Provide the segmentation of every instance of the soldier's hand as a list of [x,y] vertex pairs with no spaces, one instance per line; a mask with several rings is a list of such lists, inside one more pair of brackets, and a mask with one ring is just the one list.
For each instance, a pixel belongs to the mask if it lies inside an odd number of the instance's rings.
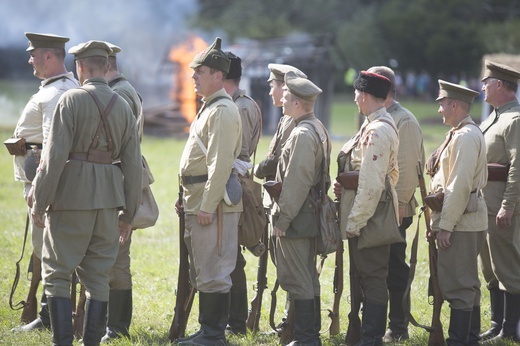
[[511,226],[512,222],[513,210],[507,210],[501,207],[496,217],[496,223],[499,228],[506,228]]
[[199,224],[203,225],[207,225],[211,224],[213,216],[213,214],[202,211],[199,211],[197,215],[197,220]]
[[34,186],[31,186],[31,187],[28,193],[27,198],[27,204],[29,208],[31,208],[33,207],[34,197]]
[[45,227],[44,220],[44,214],[40,213],[37,213],[33,210],[31,210],[32,219],[36,226],[40,228],[44,228]]
[[338,201],[341,199],[341,196],[343,188],[341,184],[336,180],[334,181],[333,192],[335,196]]
[[180,216],[180,214],[184,212],[184,208],[179,199],[177,199],[175,203],[175,209],[178,216]]
[[436,235],[437,245],[440,249],[447,249],[451,244],[450,240],[452,232],[449,232],[444,230],[440,230]]
[[399,207],[399,225],[401,225],[404,217],[405,207]]
[[286,233],[286,232],[281,230],[275,226],[274,225],[272,232],[272,236],[275,237],[285,237]]
[[120,235],[119,240],[120,244],[122,244],[129,239],[132,232],[132,225],[126,222],[119,220],[119,231]]

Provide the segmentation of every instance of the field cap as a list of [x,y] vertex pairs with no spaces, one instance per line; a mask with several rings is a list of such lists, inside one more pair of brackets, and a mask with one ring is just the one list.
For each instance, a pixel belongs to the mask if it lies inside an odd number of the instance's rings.
[[307,75],[297,68],[290,65],[270,63],[269,65],[268,63],[268,68],[270,71],[270,75],[267,81],[268,82],[272,81],[273,80],[277,80],[283,82],[285,81],[285,74],[290,71],[292,71],[298,76],[302,78],[307,78]]
[[230,58],[230,64],[229,71],[227,74],[226,79],[237,79],[241,78],[242,73],[241,58],[237,56],[231,52],[225,52],[226,55],[229,60]]
[[121,48],[120,47],[113,44],[109,42],[106,42],[106,43],[112,51],[113,52],[108,55],[111,57],[115,57],[117,53],[121,52]]
[[77,45],[69,49],[69,53],[74,55],[76,59],[80,59],[89,57],[98,56],[108,58],[108,55],[112,53],[112,50],[105,41],[100,41],[92,40],[87,42]]
[[444,98],[448,98],[463,101],[472,104],[474,98],[480,95],[480,93],[476,91],[457,84],[452,83],[438,79],[439,89],[439,93],[436,102]]
[[311,81],[306,78],[299,77],[297,73],[293,71],[290,71],[285,74],[285,85],[290,92],[295,96],[301,99],[308,101],[314,101],[319,94],[323,91]]
[[190,64],[190,68],[194,69],[201,66],[205,66],[219,70],[228,74],[230,66],[230,61],[226,55],[221,49],[221,43],[222,41],[220,37],[217,37],[211,46],[210,46],[201,52],[197,54],[193,60]]
[[364,71],[361,71],[358,78],[354,81],[354,88],[357,90],[368,93],[378,98],[386,99],[391,86],[390,80],[386,77],[376,73]]
[[512,82],[517,83],[520,78],[520,73],[512,68],[506,65],[493,62],[486,60],[485,63],[485,71],[482,80],[483,81],[488,78],[494,78],[498,79]]
[[37,33],[25,32],[25,35],[29,41],[28,43],[28,47],[25,51],[31,51],[37,48],[58,48],[65,49],[65,43],[71,40],[67,37],[60,36],[52,34],[43,34]]

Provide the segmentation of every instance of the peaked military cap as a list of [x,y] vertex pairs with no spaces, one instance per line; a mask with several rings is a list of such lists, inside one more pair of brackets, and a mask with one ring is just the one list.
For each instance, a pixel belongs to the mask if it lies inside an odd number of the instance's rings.
[[357,90],[368,93],[378,98],[386,99],[391,86],[390,80],[386,77],[379,74],[373,72],[361,71],[358,78],[354,81],[354,88]]
[[76,59],[79,59],[96,56],[99,56],[108,58],[109,54],[111,54],[112,50],[106,42],[102,41],[91,40],[87,42],[77,45],[69,49],[69,53],[74,55]]
[[436,102],[444,98],[448,98],[462,101],[466,102],[470,104],[473,102],[474,98],[480,95],[480,93],[476,91],[457,84],[452,83],[438,79],[439,87],[439,93]]
[[493,62],[486,60],[485,63],[485,71],[482,80],[483,81],[488,78],[494,78],[498,79],[512,82],[517,83],[520,78],[520,73],[514,69],[506,65]]
[[290,71],[294,71],[296,75],[302,78],[307,78],[307,75],[297,68],[290,65],[270,63],[268,66],[270,73],[269,79],[266,81],[269,82],[273,80],[277,80],[283,82],[285,81],[285,74]]
[[226,55],[221,49],[221,43],[222,41],[220,37],[217,37],[211,46],[208,47],[204,50],[196,55],[192,62],[190,63],[190,67],[194,69],[200,66],[205,66],[219,70],[228,74],[230,66],[230,59]]
[[113,44],[109,42],[106,42],[107,45],[112,49],[112,53],[109,54],[110,57],[115,57],[117,53],[121,52],[121,48],[120,47]]
[[60,48],[65,49],[65,43],[71,40],[67,37],[60,36],[52,34],[43,34],[37,33],[25,32],[25,36],[27,37],[29,41],[27,51],[31,51],[37,48]]
[[230,59],[230,64],[229,71],[227,75],[226,79],[237,79],[241,78],[242,73],[241,58],[237,56],[231,52],[225,52],[226,56]]
[[311,81],[306,78],[300,77],[295,71],[290,71],[285,74],[285,85],[292,94],[301,99],[308,101],[314,101],[319,94],[323,91]]

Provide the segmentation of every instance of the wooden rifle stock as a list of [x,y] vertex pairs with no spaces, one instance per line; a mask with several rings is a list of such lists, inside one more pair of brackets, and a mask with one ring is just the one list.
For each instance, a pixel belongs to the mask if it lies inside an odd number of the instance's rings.
[[351,308],[348,316],[349,324],[345,338],[345,342],[347,346],[355,345],[357,342],[361,340],[361,321],[359,317],[359,313],[361,305],[362,296],[360,283],[356,267],[355,266],[353,258],[353,239],[348,239],[350,270],[349,268],[350,288],[350,298]]
[[[269,253],[270,252],[266,249],[263,254],[259,257],[258,262],[258,266],[256,286],[255,288],[256,292],[255,296],[251,302],[251,308],[248,315],[246,322],[246,326],[250,331],[255,332],[259,332],[259,327],[261,311],[263,293],[267,286],[267,268]],[[266,223],[262,237],[262,243],[267,247],[269,243],[268,227],[268,223]]]
[[38,305],[38,301],[36,296],[39,284],[41,280],[41,260],[33,253],[31,256],[31,261],[28,269],[28,273],[32,271],[32,273],[29,291],[26,299],[23,303],[23,308],[21,316],[21,322],[25,323],[29,323],[36,319],[37,315]]
[[[191,286],[189,278],[189,269],[188,252],[187,247],[184,241],[185,225],[185,215],[183,209],[179,213],[179,267],[177,288],[176,297],[176,301],[173,320],[169,332],[169,340],[172,342],[184,336],[196,289]],[[183,189],[179,174],[179,204],[182,205],[183,197]]]
[[[73,309],[74,309],[73,314],[73,333],[76,339],[79,340],[83,337],[83,329],[85,313],[86,299],[86,290],[85,286],[78,281],[78,283],[80,288],[78,293],[77,304],[72,305]],[[73,273],[73,281],[72,287],[74,290],[74,297],[76,294],[76,282],[77,274]]]
[[[340,302],[343,291],[344,286],[343,267],[343,257],[344,249],[342,240],[339,241],[338,247],[335,254],[335,267],[333,285],[333,291],[334,295],[333,304],[332,310],[329,310],[329,317],[331,318],[331,322],[329,330],[329,335],[332,336],[339,334],[340,330],[340,319],[339,315],[340,309]],[[339,217],[340,214],[340,207],[339,202],[336,202],[336,208]]]
[[278,290],[279,286],[278,278],[271,292],[271,302],[269,319],[269,323],[272,329],[279,334],[281,343],[283,345],[289,344],[293,340],[294,332],[294,305],[289,297],[289,308],[287,314],[287,318],[282,319],[282,323],[277,326],[275,323],[274,318],[277,302],[276,294]]
[[428,243],[429,263],[430,276],[429,281],[428,295],[433,297],[432,331],[429,337],[428,346],[443,346],[445,343],[442,325],[440,318],[443,301],[437,274],[437,250],[434,237],[433,237],[430,226],[430,211],[425,202],[425,198],[427,194],[426,186],[422,168],[422,163],[418,162],[417,170],[419,179],[419,184],[422,200],[422,205],[421,209],[424,214],[424,217],[426,225],[426,234]]

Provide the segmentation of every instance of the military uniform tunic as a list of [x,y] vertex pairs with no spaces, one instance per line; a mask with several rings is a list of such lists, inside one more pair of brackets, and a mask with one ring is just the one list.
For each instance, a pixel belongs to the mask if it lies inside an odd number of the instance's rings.
[[[237,108],[225,90],[222,89],[203,99],[204,103],[203,108],[191,125],[190,134],[180,161],[180,171],[182,176],[190,177],[208,175],[207,181],[193,184],[183,184],[184,192],[184,210],[186,214],[186,224],[185,241],[190,257],[190,276],[192,284],[199,290],[205,293],[227,293],[231,287],[230,275],[235,266],[238,246],[238,220],[239,214],[242,210],[242,202],[234,206],[229,206],[223,202],[225,186],[231,172],[234,161],[240,153],[242,132],[240,115]],[[221,257],[217,253],[217,206],[222,203],[222,240]],[[213,222],[208,225],[201,225],[197,223],[197,214],[199,210],[208,213],[213,213]],[[197,135],[207,150],[207,155],[197,142]],[[217,97],[224,98],[211,103]]]
[[[483,270],[485,275],[486,269],[498,278],[501,288],[512,294],[520,294],[520,233],[520,204],[518,200],[520,196],[520,160],[517,155],[520,147],[520,104],[515,100],[495,109],[487,119],[480,126],[483,131],[486,142],[487,156],[487,163],[499,163],[505,165],[510,165],[507,181],[489,181],[483,191],[488,210],[488,236],[489,256],[493,265],[483,262]],[[506,228],[499,228],[496,224],[496,216],[501,207],[507,210],[513,210],[512,225]],[[489,282],[489,275],[485,278]]]
[[[46,294],[51,296],[68,297],[70,293],[70,274],[78,266],[78,275],[93,300],[108,301],[108,272],[115,260],[118,247],[118,210],[122,209],[120,220],[130,223],[136,213],[141,193],[140,187],[142,174],[140,149],[135,119],[128,105],[122,98],[118,97],[108,117],[113,146],[112,159],[121,161],[120,166],[77,160],[69,160],[69,153],[84,153],[88,151],[100,121],[99,111],[93,99],[84,89],[74,89],[66,92],[58,103],[51,127],[48,142],[44,150],[38,173],[33,183],[35,192],[34,210],[38,213],[47,212],[42,261],[43,280]],[[84,82],[83,87],[95,93],[105,108],[114,93],[103,78],[93,78]],[[108,151],[108,140],[103,130],[96,149]]]
[[[420,161],[423,166],[425,162],[425,157],[422,132],[419,123],[412,113],[397,102],[396,102],[386,110],[393,118],[398,130],[399,138],[399,144],[397,157],[398,161],[399,177],[395,187],[400,209],[404,209],[403,219],[399,229],[404,239],[406,239],[406,229],[413,223],[413,216],[418,205],[417,201],[414,194],[418,185],[418,176],[417,167]],[[406,262],[406,242],[391,244],[390,248],[389,267],[387,282],[389,290],[403,292],[406,290],[409,273],[409,266]],[[396,329],[392,324],[392,320],[390,327]]]
[[256,148],[261,135],[262,117],[260,110],[257,104],[245,94],[243,90],[239,89],[231,96],[237,107],[241,117],[242,129],[242,145],[240,154],[237,158],[243,161],[250,162],[251,160],[250,156],[256,151]]
[[[430,187],[431,192],[445,192],[442,212],[431,212],[431,231],[443,230],[452,232],[450,240],[451,244],[447,249],[438,248],[438,273],[440,287],[444,297],[453,309],[471,311],[474,305],[480,305],[480,282],[478,276],[478,264],[477,257],[484,240],[487,226],[487,215],[485,201],[478,191],[486,185],[487,175],[485,142],[482,133],[468,116],[456,127],[451,130],[452,137],[448,144],[441,154],[438,172],[431,178]],[[477,195],[477,206],[476,211],[466,212],[470,195],[474,190]]]
[[[51,77],[42,81],[38,92],[32,96],[26,105],[16,126],[14,133],[14,137],[19,138],[25,138],[27,143],[45,144],[47,139],[56,105],[59,99],[64,92],[70,89],[78,87],[79,83],[74,77],[71,71],[67,73]],[[25,183],[24,192],[24,198],[27,198],[31,185],[25,174],[24,162],[27,157],[33,153],[28,149],[26,156],[13,156],[14,170],[14,176],[16,181],[21,181]],[[43,242],[43,228],[40,228],[34,224],[31,217],[32,243],[35,255],[41,259],[41,250]]]
[[[347,232],[358,236],[363,228],[374,214],[381,195],[385,189],[385,180],[389,177],[394,206],[398,205],[395,187],[398,177],[398,166],[397,155],[399,142],[397,134],[390,124],[380,121],[382,119],[393,124],[393,120],[384,107],[368,115],[362,127],[353,139],[346,143],[341,152],[338,159],[340,173],[355,170],[359,170],[359,183],[357,191],[342,189],[341,206],[341,230],[344,239]],[[386,305],[388,301],[388,293],[386,281],[388,275],[389,245],[374,247],[357,250],[358,237],[348,239],[354,245],[351,246],[354,262],[362,283],[364,298],[374,304]],[[350,160],[343,154],[350,152]]]
[[[279,229],[287,232],[286,236],[277,238],[276,243],[275,255],[277,267],[277,276],[281,286],[294,299],[313,299],[320,294],[320,287],[314,257],[315,251],[314,247],[316,234],[302,234],[300,229],[289,227],[292,221],[296,217],[307,198],[312,187],[319,185],[322,179],[323,163],[323,148],[322,141],[328,137],[323,126],[313,113],[301,117],[296,121],[296,125],[283,147],[276,175],[276,180],[282,182],[282,192],[275,207],[280,213],[275,225]],[[323,130],[318,134],[308,122],[315,122],[317,128]]]
[[[122,244],[120,244],[116,261],[109,273],[109,284],[111,289],[122,290],[132,289],[132,277],[130,267],[131,262],[130,253],[130,249],[132,241],[132,235]],[[112,90],[121,96],[129,105],[136,120],[138,134],[140,139],[142,138],[144,121],[143,116],[141,99],[137,92],[127,79],[124,76],[120,75],[108,82],[108,84]]]

